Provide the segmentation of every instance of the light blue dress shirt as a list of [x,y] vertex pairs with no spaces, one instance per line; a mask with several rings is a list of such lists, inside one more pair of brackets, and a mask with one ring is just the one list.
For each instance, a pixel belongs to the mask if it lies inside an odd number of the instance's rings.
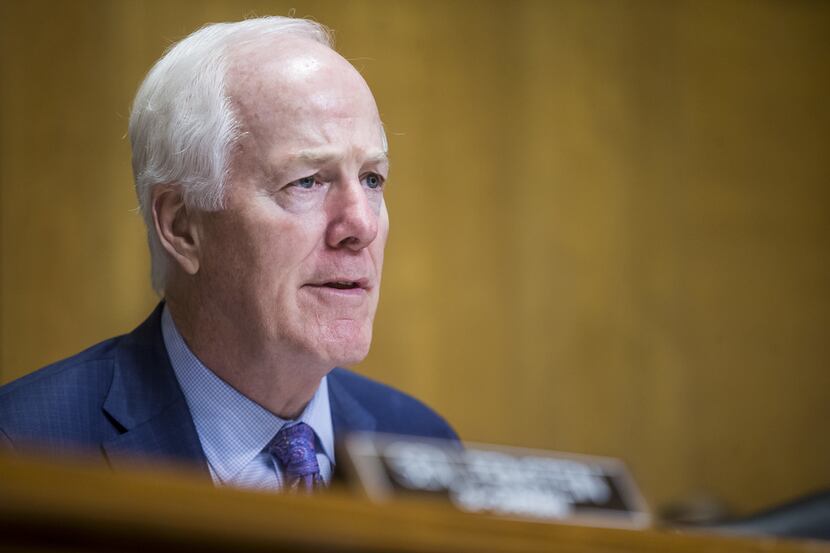
[[282,419],[240,393],[209,369],[192,353],[179,333],[166,305],[161,320],[164,342],[173,368],[189,408],[215,484],[249,488],[278,490],[282,487],[284,479],[283,470],[279,462],[264,449],[284,425],[303,421],[315,431],[317,458],[321,474],[326,483],[330,483],[334,458],[334,439],[326,376],[321,379],[319,387],[299,418],[294,421]]

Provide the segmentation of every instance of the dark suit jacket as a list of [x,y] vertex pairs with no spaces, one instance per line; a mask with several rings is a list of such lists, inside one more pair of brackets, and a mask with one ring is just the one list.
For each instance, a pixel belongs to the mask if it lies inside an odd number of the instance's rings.
[[[0,388],[0,445],[19,447],[33,446],[42,452],[57,456],[75,452],[93,452],[113,466],[143,458],[187,462],[199,466],[208,475],[206,460],[189,410],[170,363],[162,338],[160,304],[147,320],[131,333],[105,341],[69,358],[48,366]],[[412,397],[344,369],[336,368],[329,373],[328,384],[335,438],[339,440],[347,433],[357,431],[383,432],[458,440],[456,434],[441,417]]]

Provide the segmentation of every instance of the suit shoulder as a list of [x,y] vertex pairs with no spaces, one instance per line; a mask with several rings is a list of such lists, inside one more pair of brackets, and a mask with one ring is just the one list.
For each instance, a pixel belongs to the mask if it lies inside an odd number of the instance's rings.
[[341,388],[348,392],[360,405],[372,413],[377,421],[376,431],[417,436],[458,440],[458,436],[445,419],[418,399],[395,388],[342,368],[336,368],[329,373],[329,388],[335,390]]
[[0,387],[0,428],[10,441],[46,439],[53,435],[71,436],[73,428],[80,427],[72,421],[86,420],[99,412],[112,381],[113,367],[115,363],[115,350],[120,338],[113,338],[100,343],[75,355],[42,368]]

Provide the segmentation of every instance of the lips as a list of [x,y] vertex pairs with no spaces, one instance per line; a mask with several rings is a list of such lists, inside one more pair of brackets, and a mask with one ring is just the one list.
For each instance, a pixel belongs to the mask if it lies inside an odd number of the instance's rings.
[[360,288],[360,287],[356,282],[352,281],[336,281],[334,282],[329,282],[324,284],[323,286],[342,290],[347,290],[351,289]]
[[318,313],[318,317],[330,309],[341,319],[348,319],[356,317],[365,317],[367,313],[366,309],[371,307],[372,302],[377,297],[374,291],[374,281],[368,278],[354,277],[355,273],[341,273],[336,277],[337,273],[329,273],[319,278],[315,278],[301,287],[303,296],[309,300],[314,309],[323,309]]
[[339,277],[328,278],[324,278],[305,284],[308,286],[318,288],[327,288],[335,290],[370,290],[370,284],[368,278]]

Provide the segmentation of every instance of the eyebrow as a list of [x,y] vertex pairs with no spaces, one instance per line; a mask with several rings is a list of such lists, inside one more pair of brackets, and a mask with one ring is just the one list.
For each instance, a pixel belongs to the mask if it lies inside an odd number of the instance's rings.
[[[314,164],[322,164],[341,157],[342,156],[332,151],[318,150],[303,150],[291,156],[291,161],[299,161]],[[377,152],[367,156],[364,162],[377,164],[382,163],[389,163],[388,155],[384,152]]]

